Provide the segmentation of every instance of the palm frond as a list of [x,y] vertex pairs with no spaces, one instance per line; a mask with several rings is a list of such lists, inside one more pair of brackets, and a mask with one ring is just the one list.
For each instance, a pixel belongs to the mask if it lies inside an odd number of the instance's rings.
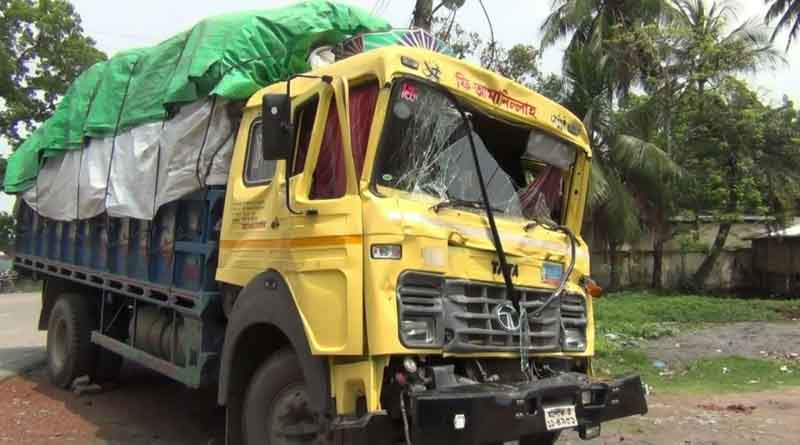
[[629,186],[635,189],[641,200],[648,202],[657,206],[663,206],[670,202],[675,183],[683,174],[683,169],[669,155],[654,144],[629,135],[618,135],[612,142],[609,153],[615,167],[625,179]]
[[[798,36],[800,32],[800,1],[796,0],[773,0],[765,16],[765,21],[768,23],[780,17],[779,21],[776,25],[770,39],[773,43],[778,34],[784,29],[789,28],[789,34],[785,50],[788,52],[793,42]],[[766,0],[767,4],[771,0]]]
[[613,141],[610,153],[615,164],[625,176],[651,178],[653,182],[660,182],[681,176],[683,172],[681,168],[669,155],[656,145],[633,136],[632,135],[617,135]]
[[756,19],[753,18],[746,20],[727,35],[721,39],[720,44],[725,45],[737,45],[743,49],[741,56],[741,60],[745,62],[743,65],[744,71],[750,72],[754,72],[763,67],[773,68],[780,64],[786,64],[788,63],[784,56],[772,46],[771,40],[768,32],[763,25],[758,24]]
[[595,156],[592,160],[589,183],[589,189],[587,203],[590,210],[595,210],[606,203],[610,195],[610,187],[606,178],[605,168],[599,158]]
[[596,211],[600,217],[594,220],[605,221],[605,230],[609,241],[616,243],[632,242],[638,240],[643,233],[641,222],[640,212],[635,198],[620,177],[616,174],[611,173],[606,176],[607,183],[609,188],[609,198],[604,205]]

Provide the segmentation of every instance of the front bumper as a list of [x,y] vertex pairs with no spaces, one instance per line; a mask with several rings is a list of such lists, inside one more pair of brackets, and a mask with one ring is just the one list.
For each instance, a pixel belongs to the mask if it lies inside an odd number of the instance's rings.
[[[414,393],[409,396],[410,433],[413,445],[429,445],[452,444],[476,445],[494,442],[514,441],[524,436],[546,433],[544,407],[569,404],[574,405],[579,430],[585,430],[609,420],[648,413],[642,381],[637,375],[609,382],[589,382],[585,375],[570,373],[528,383],[506,384],[480,384],[442,388]],[[349,424],[341,424],[336,427],[336,444],[394,444],[393,422],[385,414],[368,416]],[[592,391],[592,403],[583,405],[581,395],[585,391]]]
[[[512,441],[524,436],[547,432],[544,416],[544,407],[567,404],[574,405],[579,429],[596,426],[606,421],[648,412],[644,389],[638,376],[624,378],[612,382],[590,383],[583,374],[563,374],[559,376],[526,383],[512,384],[483,384],[453,387],[422,392],[411,395],[412,434],[416,445],[437,444],[480,444],[488,442]],[[584,406],[581,401],[581,394],[585,391],[592,391],[592,402]]]

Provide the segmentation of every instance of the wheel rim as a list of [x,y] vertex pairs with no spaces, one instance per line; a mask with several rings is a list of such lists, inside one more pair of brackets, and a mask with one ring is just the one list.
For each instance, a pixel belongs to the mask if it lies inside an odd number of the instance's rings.
[[57,371],[63,368],[65,362],[68,354],[68,344],[67,346],[68,331],[67,322],[63,319],[58,319],[56,325],[52,331],[53,338],[52,347],[50,351],[51,362],[54,369]]
[[269,433],[268,437],[270,445],[315,444],[320,432],[320,427],[316,417],[311,410],[305,385],[295,384],[287,387],[276,396],[268,413],[267,425],[269,425]]

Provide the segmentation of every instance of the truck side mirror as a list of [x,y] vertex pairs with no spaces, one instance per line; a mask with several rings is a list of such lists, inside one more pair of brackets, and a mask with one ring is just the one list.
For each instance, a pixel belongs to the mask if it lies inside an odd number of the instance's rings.
[[288,94],[264,94],[262,104],[262,142],[263,158],[266,160],[285,160],[290,162],[292,158],[293,144],[293,126],[291,122],[290,100]]

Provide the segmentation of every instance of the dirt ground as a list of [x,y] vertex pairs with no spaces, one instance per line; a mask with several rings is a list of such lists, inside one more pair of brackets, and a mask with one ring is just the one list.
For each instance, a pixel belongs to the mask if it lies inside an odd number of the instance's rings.
[[[129,444],[222,445],[224,411],[216,406],[214,390],[192,391],[177,383],[139,368],[126,368],[123,385],[95,394],[76,395],[50,386],[42,369],[0,382],[0,444]],[[565,434],[559,444],[594,444],[691,445],[800,444],[800,388],[788,391],[736,394],[714,397],[655,395],[649,400],[650,412],[647,416],[606,423],[602,437],[589,442],[583,442],[573,433]]]
[[48,382],[45,370],[41,369],[3,381],[0,386],[0,444],[56,444],[69,443],[93,445],[98,444],[120,444],[143,445],[183,444],[224,445],[224,410],[216,406],[216,392],[212,389],[194,391],[164,377],[140,368],[125,367],[122,384],[95,394],[76,395],[71,392],[55,388]]
[[[129,444],[224,445],[224,410],[216,406],[215,388],[194,391],[140,367],[126,365],[121,385],[97,393],[80,395],[54,388],[48,382],[43,368],[0,382],[0,444]],[[763,444],[800,444],[800,388],[787,390],[712,396],[655,394],[649,398],[650,414],[607,423],[600,438],[587,442],[581,441],[574,432],[564,434],[558,444],[715,445]],[[787,323],[739,323],[707,327],[702,330],[648,342],[643,346],[652,358],[676,367],[702,357],[738,355],[755,358],[793,358],[800,350],[800,322]]]
[[697,359],[706,358],[733,356],[758,359],[784,359],[795,360],[800,359],[800,323],[793,321],[779,323],[755,322],[735,323],[706,327],[699,331],[692,331],[673,337],[667,337],[646,342],[645,350],[651,359],[663,361],[669,368],[677,368]]

